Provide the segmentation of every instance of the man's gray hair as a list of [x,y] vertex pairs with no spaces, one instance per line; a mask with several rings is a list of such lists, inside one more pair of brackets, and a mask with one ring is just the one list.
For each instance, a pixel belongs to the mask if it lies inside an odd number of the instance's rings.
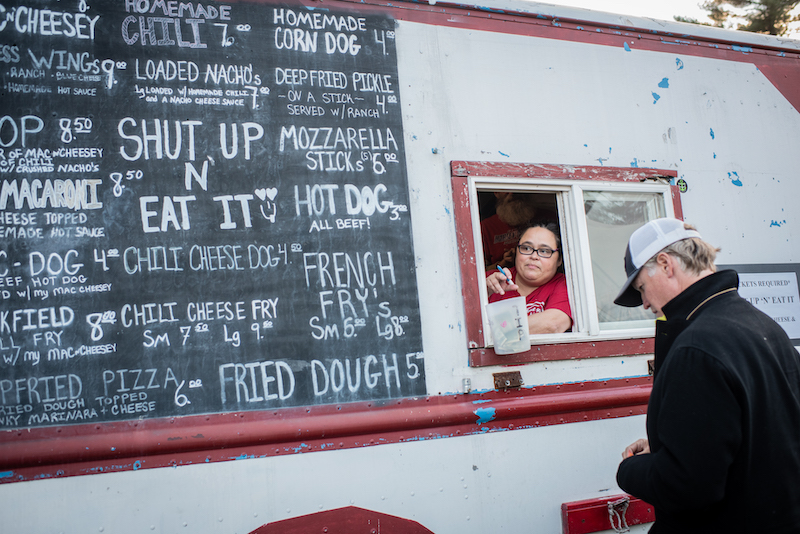
[[[678,241],[664,248],[647,261],[642,267],[647,269],[651,277],[655,269],[658,255],[663,252],[669,254],[677,260],[683,271],[696,275],[699,275],[702,271],[707,270],[716,271],[715,261],[716,256],[720,249],[714,247],[700,238],[691,238]],[[688,230],[697,230],[694,226],[684,223],[684,228]]]

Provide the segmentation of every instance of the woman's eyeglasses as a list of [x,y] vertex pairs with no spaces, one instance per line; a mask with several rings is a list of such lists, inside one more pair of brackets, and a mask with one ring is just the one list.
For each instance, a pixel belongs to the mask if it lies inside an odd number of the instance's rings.
[[518,245],[517,248],[520,254],[527,255],[531,255],[535,252],[541,258],[550,258],[554,252],[558,252],[558,249],[542,248],[537,249],[531,246],[527,245]]

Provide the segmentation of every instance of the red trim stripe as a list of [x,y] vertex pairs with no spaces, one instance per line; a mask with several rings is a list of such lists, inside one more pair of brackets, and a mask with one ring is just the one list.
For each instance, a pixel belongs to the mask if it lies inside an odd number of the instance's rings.
[[112,423],[4,431],[0,433],[0,483],[114,471],[120,471],[289,454],[469,435],[491,431],[508,430],[645,414],[651,387],[651,378],[641,377],[607,381],[557,385],[465,395],[453,395],[374,402],[196,416]]

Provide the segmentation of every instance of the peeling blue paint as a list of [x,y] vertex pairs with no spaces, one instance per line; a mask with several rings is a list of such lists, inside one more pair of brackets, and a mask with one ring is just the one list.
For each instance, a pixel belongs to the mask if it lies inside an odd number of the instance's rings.
[[133,469],[134,471],[139,470],[142,466],[141,461],[137,460],[133,465]]
[[480,404],[492,402],[491,400],[487,399],[483,399],[481,400],[477,400],[473,401],[473,404]]
[[712,153],[713,155],[713,159],[716,159],[717,157],[716,153]]
[[0,478],[8,478],[13,477],[13,471],[7,471],[3,472],[0,472]]
[[751,47],[745,47],[733,45],[732,48],[734,51],[738,51],[744,53],[749,53],[754,51]]
[[492,8],[477,6],[478,9],[485,12],[503,14],[505,13],[505,11],[500,9]]
[[713,129],[714,128],[710,129],[710,135],[712,139],[715,139],[715,134],[713,130]]
[[676,58],[676,62],[677,70],[681,70],[684,68],[684,64],[682,60],[680,58]]
[[634,158],[632,162],[631,161],[630,166],[634,168],[638,168],[639,167],[638,163],[638,159],[636,158]]
[[504,153],[500,151],[498,151],[499,154],[505,157],[510,157],[509,155]]
[[669,79],[665,77],[662,80],[658,85],[659,87],[664,88],[669,88]]
[[[446,438],[454,437],[454,434],[450,433],[448,434],[437,435],[431,436],[416,436],[407,438],[404,440],[409,442],[414,441],[424,441],[441,439]],[[365,443],[364,446],[369,446],[369,443]]]
[[495,419],[496,417],[496,410],[493,408],[478,408],[474,413],[478,418],[477,425],[484,424]]
[[569,384],[596,383],[602,383],[610,381],[634,378],[647,377],[647,373],[642,375],[624,375],[610,376],[603,378],[598,378],[582,380],[569,381],[565,382],[561,381],[555,382],[545,382],[535,385],[524,386],[526,389],[530,389],[542,386],[547,386],[556,385],[563,386]]
[[780,221],[771,220],[770,227],[780,227],[784,224],[786,224],[786,220]]
[[733,171],[728,173],[728,177],[732,180],[732,184],[736,186],[740,187],[744,186],[740,179],[737,172]]
[[654,99],[653,104],[656,104],[657,102],[661,97],[657,93],[653,92],[651,93]]
[[627,42],[624,42],[624,50],[628,52],[632,51],[631,50]]

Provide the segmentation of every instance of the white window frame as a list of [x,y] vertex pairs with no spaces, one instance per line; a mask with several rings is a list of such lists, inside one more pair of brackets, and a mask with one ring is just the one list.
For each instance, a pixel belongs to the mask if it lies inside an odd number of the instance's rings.
[[[641,354],[643,349],[632,346],[649,340],[651,348],[655,326],[612,329],[601,329],[598,314],[587,223],[584,204],[584,191],[604,191],[624,193],[653,193],[661,196],[665,215],[681,218],[681,206],[675,203],[677,188],[671,183],[678,174],[674,171],[662,171],[655,169],[625,169],[603,168],[605,176],[619,170],[620,176],[610,180],[594,179],[588,175],[592,167],[577,167],[572,171],[566,166],[527,165],[534,171],[520,177],[521,171],[509,176],[492,172],[492,165],[503,168],[503,164],[466,163],[478,169],[479,173],[459,167],[465,162],[452,162],[454,180],[466,178],[466,191],[461,193],[454,190],[454,199],[459,194],[465,194],[468,199],[471,234],[469,256],[483,258],[478,197],[478,191],[517,191],[555,194],[564,253],[564,270],[566,275],[575,331],[557,334],[540,334],[531,336],[532,354],[522,355],[518,358],[502,357],[503,362],[513,364],[539,360],[535,352],[548,353],[545,360],[593,357],[591,348],[609,341],[615,346],[604,353],[599,350],[597,356],[624,354]],[[485,305],[489,300],[484,282],[486,271],[482,261],[475,261],[470,267],[474,272],[466,277],[475,280],[478,286],[473,294],[480,299],[480,334],[470,337],[470,350],[489,353],[488,360],[498,360],[494,353]],[[536,171],[546,167],[545,177],[536,177]],[[468,296],[465,290],[465,307],[474,305],[474,300],[467,302]],[[571,343],[580,353],[568,354]],[[475,363],[471,355],[471,365],[491,365],[494,363]],[[623,268],[623,249],[620,253],[619,268]],[[563,174],[553,169],[564,169]]]

